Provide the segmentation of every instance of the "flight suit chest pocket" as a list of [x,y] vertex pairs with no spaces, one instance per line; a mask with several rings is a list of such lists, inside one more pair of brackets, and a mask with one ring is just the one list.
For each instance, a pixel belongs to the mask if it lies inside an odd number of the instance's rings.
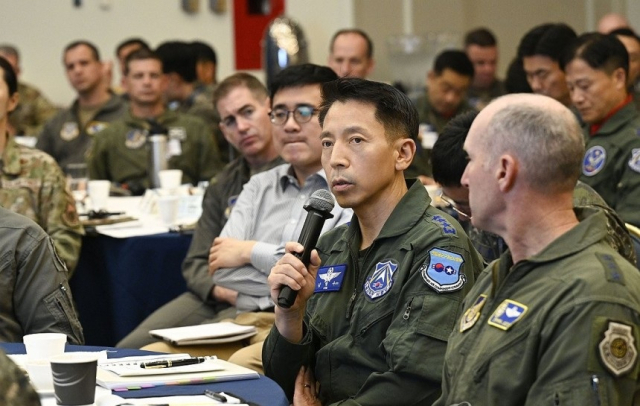
[[[418,313],[418,318],[415,331],[419,334],[440,340],[447,341],[450,334],[456,324],[461,307],[459,296],[431,294],[414,298],[411,303],[410,311]],[[409,316],[406,311],[405,315]]]
[[0,307],[4,309],[12,309],[13,292],[16,279],[15,266],[13,260],[14,252],[11,250],[3,253],[0,257],[0,291],[4,293],[0,297]]

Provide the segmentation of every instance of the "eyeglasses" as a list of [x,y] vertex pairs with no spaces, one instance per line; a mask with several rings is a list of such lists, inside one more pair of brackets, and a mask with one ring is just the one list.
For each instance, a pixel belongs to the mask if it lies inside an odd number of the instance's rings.
[[[471,220],[472,216],[461,209],[457,203],[443,193],[442,189],[441,189],[439,190],[438,191],[438,198],[449,206],[453,210],[459,215],[466,219]],[[464,207],[470,212],[470,208],[467,206]]]
[[269,114],[270,119],[273,124],[278,125],[284,125],[288,120],[291,113],[293,113],[293,117],[295,121],[299,124],[301,124],[309,122],[315,113],[319,110],[311,106],[301,105],[303,106],[298,106],[293,110],[290,111],[285,109],[280,108],[272,110]]

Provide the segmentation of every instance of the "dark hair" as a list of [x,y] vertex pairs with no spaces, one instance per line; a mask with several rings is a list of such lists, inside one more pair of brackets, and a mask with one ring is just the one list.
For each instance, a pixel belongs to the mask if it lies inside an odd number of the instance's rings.
[[497,41],[493,33],[487,28],[481,27],[468,32],[465,37],[464,42],[465,48],[471,45],[476,45],[482,47],[494,47],[497,45]]
[[18,86],[17,77],[15,72],[12,66],[5,58],[0,56],[0,67],[3,72],[3,79],[7,86],[9,91],[9,96],[13,95],[17,92]]
[[560,67],[564,70],[567,64],[576,59],[581,59],[593,69],[600,70],[605,72],[610,75],[615,70],[619,68],[623,68],[625,75],[625,81],[628,76],[629,60],[629,56],[626,48],[618,38],[614,35],[595,33],[585,33],[572,42],[562,57],[560,63]]
[[432,172],[434,180],[443,186],[447,186],[456,187],[461,186],[461,178],[467,166],[467,154],[463,147],[470,128],[479,112],[473,110],[457,115],[445,126],[434,145],[432,151]]
[[217,111],[217,104],[220,100],[228,95],[233,90],[239,87],[246,87],[251,92],[255,99],[263,102],[268,96],[268,92],[264,85],[255,77],[253,75],[243,72],[239,72],[226,78],[216,86],[213,92],[213,106]]
[[98,50],[96,46],[90,42],[85,40],[79,40],[71,43],[67,45],[64,49],[63,55],[63,59],[64,59],[64,55],[66,55],[68,51],[79,46],[87,46],[90,50],[93,57],[96,61],[100,61],[100,55]]
[[145,60],[149,59],[156,60],[162,64],[162,59],[154,52],[149,49],[141,48],[131,53],[126,57],[125,61],[124,72],[125,76],[129,74],[129,65],[132,61],[139,60]]
[[533,93],[533,91],[527,80],[526,73],[523,66],[523,59],[515,57],[508,67],[504,85],[506,93]]
[[363,30],[355,28],[350,29],[342,29],[336,32],[333,36],[330,43],[330,52],[334,52],[333,51],[334,44],[338,36],[345,34],[356,34],[361,36],[365,41],[367,45],[367,50],[366,55],[370,60],[373,56],[374,49],[372,40]]
[[209,45],[203,42],[199,41],[193,41],[191,44],[194,50],[198,62],[212,62],[217,65],[217,56],[215,50]]
[[375,106],[375,118],[384,126],[387,139],[392,140],[405,137],[406,138],[417,139],[419,121],[417,110],[409,98],[399,90],[388,84],[356,78],[343,78],[325,83],[322,87],[322,94],[323,100],[320,107],[319,120],[322,127],[328,111],[333,104],[337,102],[343,103],[352,100]]
[[116,51],[116,55],[120,56],[119,55],[122,49],[131,45],[139,45],[140,47],[141,48],[150,49],[150,47],[146,41],[141,38],[134,37],[136,38],[130,38],[123,41],[117,46]]
[[195,82],[197,78],[196,69],[197,58],[195,48],[188,43],[177,41],[172,41],[163,43],[157,47],[155,51],[162,61],[164,73],[176,73],[185,81],[189,83]]
[[449,69],[463,76],[474,77],[474,68],[472,63],[464,51],[456,50],[447,50],[442,52],[436,57],[433,70],[437,75],[441,75],[445,69]]
[[20,58],[19,52],[17,48],[15,46],[8,44],[1,44],[0,47],[0,54],[9,55],[19,60]]
[[574,30],[566,24],[561,23],[555,24],[550,23],[537,26],[532,29],[523,36],[518,47],[517,54],[519,58],[539,55],[548,57],[555,61],[559,61],[564,51],[567,47],[577,36]]
[[627,27],[623,27],[625,28],[619,28],[614,30],[609,33],[609,35],[628,37],[635,39],[636,41],[640,43],[640,37],[631,29]]
[[273,105],[273,98],[278,91],[286,88],[301,87],[306,85],[321,84],[337,79],[338,77],[334,71],[328,67],[311,64],[303,64],[287,67],[276,75],[271,83],[270,89],[271,105]]

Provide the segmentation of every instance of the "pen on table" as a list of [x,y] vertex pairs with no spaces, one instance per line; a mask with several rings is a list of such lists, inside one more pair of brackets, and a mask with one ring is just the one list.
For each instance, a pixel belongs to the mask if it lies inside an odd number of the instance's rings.
[[174,360],[166,360],[147,362],[141,363],[140,368],[166,368],[198,364],[206,361],[208,357],[193,357],[191,358],[182,359]]
[[231,404],[240,404],[241,400],[238,398],[232,396],[223,392],[216,392],[209,390],[205,390],[204,395],[205,393],[205,396],[209,397],[219,402]]

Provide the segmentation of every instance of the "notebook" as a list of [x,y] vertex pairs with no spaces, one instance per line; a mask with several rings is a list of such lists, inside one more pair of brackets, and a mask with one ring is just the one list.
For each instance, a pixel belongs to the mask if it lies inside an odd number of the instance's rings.
[[221,322],[219,323],[214,323],[172,328],[152,330],[148,333],[152,336],[169,342],[177,346],[184,345],[207,344],[217,344],[237,341],[248,338],[258,333],[254,326],[244,326],[229,322]]
[[[181,385],[207,383],[224,381],[237,380],[255,379],[259,378],[258,373],[254,371],[238,365],[219,359],[212,359],[200,364],[189,365],[195,369],[191,371],[178,372],[178,368],[182,369],[187,367],[182,367],[154,369],[154,373],[159,370],[160,374],[150,375],[122,376],[108,369],[113,367],[106,367],[101,365],[98,369],[96,378],[97,384],[105,388],[115,391],[126,391],[166,385]],[[202,368],[204,364],[208,370],[203,371],[196,368],[198,367]],[[132,368],[132,366],[128,366],[125,368]]]

